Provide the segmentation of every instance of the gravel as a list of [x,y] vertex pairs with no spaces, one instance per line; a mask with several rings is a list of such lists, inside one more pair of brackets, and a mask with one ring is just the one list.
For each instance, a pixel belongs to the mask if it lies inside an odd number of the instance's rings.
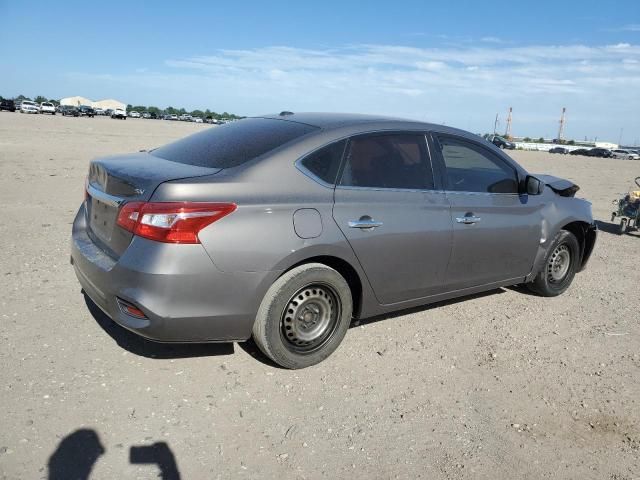
[[350,330],[338,351],[321,365],[300,371],[279,370],[264,359],[252,343],[231,345],[156,345],[129,334],[86,306],[69,262],[70,225],[83,196],[83,182],[90,158],[153,147],[208,127],[203,125],[138,119],[69,118],[0,113],[0,199],[4,208],[0,251],[1,321],[0,375],[2,415],[0,439],[0,478],[44,478],[61,470],[66,478],[92,470],[92,478],[151,478],[163,469],[168,479],[180,472],[183,478],[347,478],[572,478],[633,479],[640,473],[640,345],[639,336],[640,234],[616,235],[609,221],[613,201],[626,191],[640,172],[640,162],[515,151],[510,153],[531,172],[550,173],[573,180],[582,187],[578,195],[590,199],[601,230],[590,264],[563,296],[545,300],[516,289],[504,289],[365,321]]

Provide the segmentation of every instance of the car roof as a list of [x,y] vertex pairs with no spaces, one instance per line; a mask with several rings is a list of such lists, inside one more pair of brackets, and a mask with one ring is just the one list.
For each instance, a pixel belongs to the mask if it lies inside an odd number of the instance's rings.
[[423,128],[427,130],[449,131],[451,133],[476,136],[469,132],[441,125],[415,120],[384,116],[347,113],[327,113],[305,112],[300,113],[286,112],[278,114],[261,115],[253,118],[263,118],[289,121],[301,123],[309,125],[325,130],[330,130],[345,127],[361,126],[365,127],[369,124],[384,124],[384,128]]

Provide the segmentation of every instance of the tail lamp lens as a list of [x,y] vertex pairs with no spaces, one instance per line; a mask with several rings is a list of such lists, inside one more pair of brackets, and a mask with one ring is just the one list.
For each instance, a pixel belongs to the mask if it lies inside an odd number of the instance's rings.
[[123,205],[118,213],[117,224],[124,229],[144,238],[167,243],[179,243],[194,244],[199,243],[198,234],[202,229],[236,210],[236,204],[230,203],[162,202],[132,202]]

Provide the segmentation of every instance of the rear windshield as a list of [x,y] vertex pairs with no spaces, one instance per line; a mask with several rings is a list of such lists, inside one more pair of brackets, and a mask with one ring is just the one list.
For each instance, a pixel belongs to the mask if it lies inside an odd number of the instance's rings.
[[256,118],[245,119],[210,128],[205,131],[195,134],[151,151],[152,155],[172,161],[191,165],[215,168],[228,168],[237,166],[266,153],[290,141],[318,129],[309,125],[288,121]]

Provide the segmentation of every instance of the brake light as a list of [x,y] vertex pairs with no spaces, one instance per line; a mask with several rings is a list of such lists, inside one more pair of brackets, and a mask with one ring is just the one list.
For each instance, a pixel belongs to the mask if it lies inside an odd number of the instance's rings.
[[236,204],[230,203],[178,202],[131,202],[122,206],[118,215],[117,224],[124,229],[144,238],[167,243],[181,243],[192,244],[199,243],[198,234],[202,229],[236,210]]

